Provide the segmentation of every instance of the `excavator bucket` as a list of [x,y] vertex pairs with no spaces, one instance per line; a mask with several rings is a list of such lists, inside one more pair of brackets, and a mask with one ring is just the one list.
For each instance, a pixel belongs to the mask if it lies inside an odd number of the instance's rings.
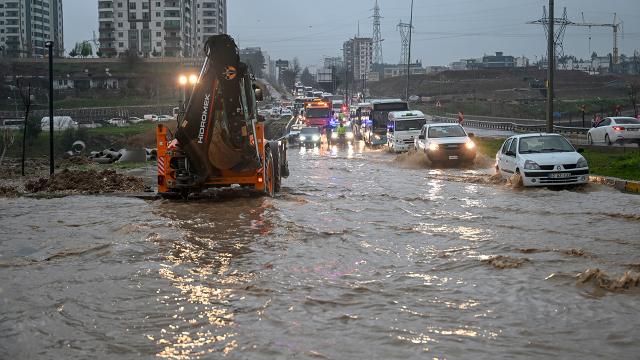
[[176,136],[182,149],[187,156],[189,170],[193,177],[192,181],[194,185],[202,184],[210,177],[220,176],[221,171],[228,170],[241,171],[259,168],[260,159],[254,139],[255,99],[250,75],[246,65],[240,61],[238,49],[233,39],[227,35],[217,35],[209,38],[205,46],[206,60],[197,83],[190,98],[183,118],[179,124]]

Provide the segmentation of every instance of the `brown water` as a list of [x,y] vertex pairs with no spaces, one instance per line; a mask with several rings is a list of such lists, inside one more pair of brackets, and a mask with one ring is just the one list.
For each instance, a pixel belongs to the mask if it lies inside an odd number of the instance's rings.
[[277,198],[241,197],[189,202],[145,201],[120,197],[76,196],[57,199],[0,199],[0,359],[168,358],[173,359],[218,358],[240,359],[323,358],[332,359],[487,358],[637,358],[640,348],[640,291],[632,279],[640,268],[640,198],[596,185],[577,190],[516,189],[490,178],[491,170],[480,165],[466,170],[428,169],[425,159],[401,157],[378,151],[291,149],[289,155],[292,176],[284,182],[284,193]]

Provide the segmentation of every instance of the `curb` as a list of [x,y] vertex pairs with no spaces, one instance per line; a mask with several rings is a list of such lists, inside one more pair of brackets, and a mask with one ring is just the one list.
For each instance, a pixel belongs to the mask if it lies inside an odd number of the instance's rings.
[[613,187],[620,191],[638,194],[640,194],[640,182],[634,181],[624,180],[612,177],[607,177],[595,175],[591,175],[588,180],[592,183],[601,184]]

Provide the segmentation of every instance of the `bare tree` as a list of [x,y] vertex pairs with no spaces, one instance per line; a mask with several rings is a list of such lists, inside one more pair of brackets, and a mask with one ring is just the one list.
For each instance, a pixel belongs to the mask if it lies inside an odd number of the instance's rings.
[[635,83],[630,83],[628,87],[628,93],[630,102],[634,109],[634,116],[637,117],[638,115],[638,106],[637,102],[638,98],[638,93],[640,89],[640,82],[633,82]]
[[31,93],[31,83],[29,83],[26,92],[23,89],[19,80],[18,79],[17,83],[23,103],[25,110],[24,120],[23,127],[22,150],[21,167],[21,174],[24,178],[25,174],[25,162],[26,148],[26,144],[28,133],[29,124],[28,124],[33,95]]
[[1,131],[2,148],[2,152],[0,156],[0,165],[2,165],[5,156],[8,149],[14,144],[16,139],[15,136],[15,132],[11,129],[8,127],[3,127]]

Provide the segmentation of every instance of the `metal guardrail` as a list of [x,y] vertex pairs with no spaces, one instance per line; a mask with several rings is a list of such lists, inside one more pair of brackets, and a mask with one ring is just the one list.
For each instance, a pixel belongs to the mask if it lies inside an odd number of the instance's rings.
[[[516,132],[523,133],[529,133],[546,132],[546,125],[542,124],[536,125],[529,125],[511,122],[481,121],[479,120],[465,119],[464,123],[466,126],[485,129],[490,129]],[[562,126],[554,126],[554,132],[562,134],[586,134],[590,128]],[[442,117],[432,116],[432,121],[437,121],[451,123],[456,123],[458,122],[457,118],[449,117]]]

